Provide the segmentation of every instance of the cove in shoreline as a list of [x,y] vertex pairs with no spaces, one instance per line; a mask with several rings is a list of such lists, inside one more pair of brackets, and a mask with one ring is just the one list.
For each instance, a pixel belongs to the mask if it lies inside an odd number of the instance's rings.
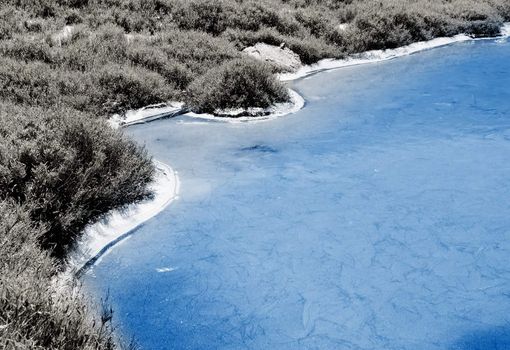
[[[97,223],[89,227],[85,232],[84,237],[70,260],[70,270],[81,271],[84,267],[95,263],[112,247],[128,237],[138,227],[161,211],[174,200],[178,198],[179,180],[176,172],[169,166],[160,162],[156,162],[158,175],[153,186],[155,193],[155,199],[139,204],[135,204],[123,211],[116,211],[103,222]],[[266,115],[251,117],[220,117],[209,114],[199,114],[185,111],[183,102],[175,102],[145,107],[141,109],[127,112],[125,120],[116,115],[109,120],[111,126],[116,128],[129,126],[184,114],[189,117],[206,121],[214,121],[232,123],[241,123],[266,121],[297,112],[305,106],[305,99],[294,90],[289,89],[291,101],[287,103],[279,104],[264,111]],[[438,38],[423,42],[414,43],[407,46],[395,49],[370,51],[356,56],[341,60],[329,59],[322,60],[316,64],[303,67],[296,72],[278,75],[280,80],[286,82],[294,81],[324,71],[359,65],[385,61],[459,42],[474,40],[494,40],[498,38],[475,38],[465,35],[458,35],[450,38]],[[505,23],[501,30],[500,38],[508,38],[510,34],[510,23]],[[232,115],[243,112],[240,110],[231,110],[224,113]]]
[[396,349],[505,349],[506,320],[510,307],[508,296],[510,271],[508,267],[510,215],[507,202],[510,147],[509,82],[510,43],[487,40],[457,44],[378,64],[358,66],[319,74],[292,84],[308,101],[306,108],[289,118],[279,118],[269,123],[233,124],[195,121],[185,116],[128,128],[130,136],[145,145],[155,157],[179,169],[182,196],[171,207],[142,226],[131,238],[105,256],[82,280],[89,293],[99,298],[109,291],[122,334],[136,337],[142,349],[186,348],[191,349]]

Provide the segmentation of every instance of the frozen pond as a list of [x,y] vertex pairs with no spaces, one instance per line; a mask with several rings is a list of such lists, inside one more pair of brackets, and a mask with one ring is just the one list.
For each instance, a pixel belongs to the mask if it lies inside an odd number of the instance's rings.
[[135,336],[142,349],[276,349],[280,350],[319,349],[510,349],[510,42],[482,41],[457,44],[383,63],[347,68],[316,75],[293,85],[308,100],[304,111],[270,122],[243,124],[205,123],[183,117],[129,128],[129,132],[149,149],[153,156],[178,170],[181,182],[180,198],[109,253],[84,279],[100,298],[108,289],[122,333]]

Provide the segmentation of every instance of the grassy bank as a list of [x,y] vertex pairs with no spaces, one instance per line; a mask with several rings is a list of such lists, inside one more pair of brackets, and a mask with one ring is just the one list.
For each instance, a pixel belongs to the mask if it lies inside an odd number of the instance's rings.
[[264,107],[288,99],[286,91],[274,75],[281,67],[258,62],[242,53],[242,49],[260,42],[275,45],[283,43],[297,54],[304,64],[311,64],[323,58],[340,57],[368,50],[392,48],[436,37],[467,33],[476,36],[496,36],[501,24],[510,19],[510,2],[505,0],[205,0],[3,0],[0,6],[0,347],[7,349],[115,349],[109,313],[95,317],[73,285],[55,285],[53,280],[85,226],[96,221],[111,210],[150,197],[146,187],[153,174],[150,159],[140,147],[106,126],[104,117],[150,104],[172,100],[184,101],[192,110],[210,112],[217,108]]
[[[305,65],[327,57],[342,57],[348,54],[374,49],[392,48],[436,37],[465,33],[481,36],[497,35],[501,23],[510,18],[510,6],[507,0],[353,0],[345,1],[323,0],[265,0],[261,1],[241,0],[5,0],[0,7],[0,98],[19,104],[52,107],[57,103],[96,115],[105,115],[168,100],[185,100],[196,110],[223,106],[229,97],[229,91],[218,97],[216,106],[207,101],[210,97],[200,83],[206,80],[211,89],[220,91],[223,86],[221,67],[234,61],[245,66],[245,71],[256,71],[269,81],[273,78],[269,72],[278,68],[260,69],[258,64],[241,53],[241,49],[259,42],[278,45],[284,43],[297,54]],[[283,98],[272,80],[263,92],[250,100],[254,107],[264,107]],[[244,95],[253,95],[257,86],[245,86]],[[242,106],[248,98],[242,97],[237,105]],[[238,85],[247,83],[239,80]]]

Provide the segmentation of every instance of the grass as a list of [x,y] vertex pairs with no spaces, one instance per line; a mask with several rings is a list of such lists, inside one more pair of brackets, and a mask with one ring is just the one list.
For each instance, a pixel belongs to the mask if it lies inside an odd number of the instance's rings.
[[510,20],[510,2],[506,0],[138,0],[3,0],[0,5],[0,180],[0,347],[8,349],[113,349],[119,346],[112,333],[110,309],[97,317],[73,284],[55,284],[55,278],[85,226],[103,217],[108,211],[151,197],[146,187],[153,174],[153,167],[145,151],[105,124],[105,117],[150,104],[172,100],[183,101],[196,112],[214,112],[217,108],[263,107],[289,99],[284,86],[273,77],[278,68],[255,61],[242,53],[242,49],[259,42],[275,45],[284,44],[298,54],[303,63],[310,64],[329,57],[338,58],[368,50],[393,48],[414,42],[463,33],[479,36],[495,36],[503,22]]

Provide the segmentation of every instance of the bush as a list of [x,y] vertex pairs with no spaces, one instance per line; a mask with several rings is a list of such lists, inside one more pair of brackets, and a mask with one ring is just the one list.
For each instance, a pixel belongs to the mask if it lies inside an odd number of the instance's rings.
[[193,72],[193,79],[199,76],[229,60],[241,57],[241,55],[229,41],[223,37],[213,37],[204,32],[192,31],[172,30],[158,36],[151,44],[160,47],[170,60],[181,63]]
[[280,17],[276,10],[271,6],[266,3],[251,1],[247,1],[236,11],[236,15],[231,20],[231,24],[230,28],[252,31],[257,31],[264,27],[270,27],[281,26]]
[[[0,40],[7,40],[12,38],[16,34],[25,32],[31,24],[39,23],[36,21],[30,20],[26,18],[26,14],[15,7],[11,6],[2,5],[0,8]],[[41,29],[40,23],[38,28]]]
[[178,62],[173,59],[169,59],[167,54],[164,53],[161,49],[146,45],[134,45],[128,49],[128,57],[133,64],[156,72],[165,78],[167,83],[171,85],[174,89],[183,90],[192,81],[193,73],[183,64]]
[[220,0],[190,0],[177,2],[179,7],[175,10],[174,16],[179,28],[187,30],[202,30],[213,35],[217,35],[224,31],[227,27],[229,18],[231,18],[234,11],[231,3]]
[[121,113],[129,109],[134,109],[138,108],[159,102],[170,100],[175,94],[172,88],[166,84],[165,79],[157,73],[141,68],[127,66],[121,67],[113,65],[108,65],[95,74],[93,80],[98,86],[97,94],[94,98],[94,105],[101,105],[100,111],[104,114]]
[[45,64],[38,62],[27,63],[22,61],[20,62],[13,59],[8,59],[0,58],[0,96],[5,100],[10,100],[19,104],[42,105],[55,104],[59,97],[56,85],[56,73]]
[[249,59],[238,59],[226,63],[217,68],[213,69],[192,83],[189,90],[189,105],[192,110],[199,112],[206,112],[213,113],[216,109],[235,108],[240,107],[244,108],[255,107],[260,107],[265,108],[277,102],[283,102],[288,100],[288,95],[284,86],[276,80],[271,71],[266,65]]
[[2,121],[0,127],[0,199],[11,199],[26,206],[33,221],[44,225],[45,229],[40,241],[43,247],[59,258],[63,258],[76,241],[84,227],[98,220],[112,209],[121,208],[130,203],[140,201],[151,196],[145,185],[152,180],[153,168],[150,159],[144,150],[101,122],[92,120],[72,110],[61,109],[57,112],[34,108],[22,111],[11,105],[0,105],[0,114]]
[[349,52],[358,52],[368,50],[394,48],[414,42],[426,40],[441,36],[449,36],[465,32],[479,36],[489,36],[497,34],[502,23],[502,19],[498,12],[497,7],[489,1],[453,0],[449,2],[434,1],[428,2],[411,2],[406,0],[381,2],[369,0],[365,2],[359,2],[353,5],[356,10],[356,14],[346,40]]
[[17,60],[32,61],[41,61],[47,63],[53,63],[54,61],[50,46],[43,40],[26,39],[22,37],[19,37],[14,40],[0,42],[0,55],[9,57]]

